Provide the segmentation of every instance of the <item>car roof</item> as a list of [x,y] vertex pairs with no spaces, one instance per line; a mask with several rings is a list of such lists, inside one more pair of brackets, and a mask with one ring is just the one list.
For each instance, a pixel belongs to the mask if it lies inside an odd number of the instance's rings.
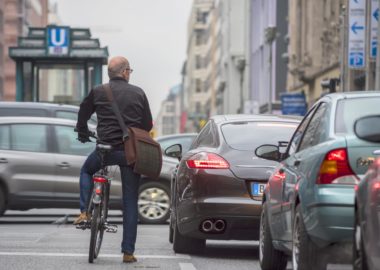
[[359,98],[362,97],[380,97],[380,91],[354,91],[350,92],[339,92],[328,94],[322,97],[321,100],[325,99],[329,99],[332,101],[334,101],[342,99]]
[[217,115],[210,118],[211,119],[217,124],[220,124],[228,122],[250,121],[272,121],[287,122],[291,122],[298,123],[302,120],[302,116],[284,115],[283,115],[261,114],[237,114],[233,115]]
[[61,104],[54,103],[36,102],[23,102],[5,101],[1,101],[0,103],[0,107],[7,107],[12,108],[16,107],[16,108],[20,107],[25,108],[45,108],[49,109],[54,108],[60,108],[64,109],[79,110],[79,106],[75,105]]
[[154,139],[159,140],[161,140],[174,138],[183,137],[190,137],[194,136],[194,137],[198,135],[198,133],[179,133],[175,134],[167,135],[160,136]]
[[[15,116],[7,117],[9,116],[5,117],[0,117],[0,124],[11,124],[20,123],[18,124],[24,123],[45,124],[61,124],[75,126],[77,121],[68,119],[61,118],[41,117],[33,117]],[[92,128],[96,126],[93,125],[88,125]]]

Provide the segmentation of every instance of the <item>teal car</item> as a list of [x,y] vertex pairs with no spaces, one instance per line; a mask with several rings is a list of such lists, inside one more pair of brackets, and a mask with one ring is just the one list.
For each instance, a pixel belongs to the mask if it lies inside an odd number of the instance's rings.
[[[363,141],[356,137],[353,130],[355,120],[363,116],[380,113],[380,92],[356,92],[338,93],[327,95],[316,102],[299,125],[288,144],[281,142],[277,145],[262,145],[256,149],[256,156],[266,159],[280,162],[271,176],[264,192],[260,226],[259,255],[262,270],[286,269],[288,259],[290,255],[294,270],[303,269],[326,269],[327,263],[352,262],[352,243],[354,227],[354,188],[360,181],[374,157],[374,151],[378,149],[372,143]],[[287,150],[282,149],[285,144]]]

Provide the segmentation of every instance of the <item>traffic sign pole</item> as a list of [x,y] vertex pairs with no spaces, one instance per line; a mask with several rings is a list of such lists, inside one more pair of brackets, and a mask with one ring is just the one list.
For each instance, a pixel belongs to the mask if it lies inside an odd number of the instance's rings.
[[380,43],[380,20],[378,20],[378,27],[377,32],[378,30],[377,37],[377,52],[378,52],[376,56],[376,75],[375,86],[375,90],[380,90],[380,47],[379,49]]

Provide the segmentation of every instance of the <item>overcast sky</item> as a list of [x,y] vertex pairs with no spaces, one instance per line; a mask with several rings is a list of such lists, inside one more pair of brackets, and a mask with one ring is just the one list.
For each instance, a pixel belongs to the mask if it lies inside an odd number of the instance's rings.
[[113,0],[109,1],[101,0],[49,0],[58,4],[58,12],[63,24],[73,27],[91,28],[92,37],[100,39],[101,46],[108,46],[110,57],[120,55],[127,57],[134,72],[131,75],[130,83],[137,85],[143,88],[147,94],[154,118],[158,113],[162,100],[166,98],[169,89],[181,82],[181,68],[186,57],[187,29],[187,24],[191,9],[192,0]]

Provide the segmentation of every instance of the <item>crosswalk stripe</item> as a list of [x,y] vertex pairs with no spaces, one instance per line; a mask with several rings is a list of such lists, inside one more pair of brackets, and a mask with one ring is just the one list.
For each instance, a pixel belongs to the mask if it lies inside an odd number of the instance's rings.
[[[36,256],[57,257],[87,257],[88,255],[89,254],[73,253],[49,253],[27,252],[0,252],[0,256]],[[136,255],[137,259],[138,258],[144,259],[142,258],[151,259],[190,259],[192,258],[188,255]],[[118,258],[119,258],[123,255],[120,254],[100,254],[99,257]]]

